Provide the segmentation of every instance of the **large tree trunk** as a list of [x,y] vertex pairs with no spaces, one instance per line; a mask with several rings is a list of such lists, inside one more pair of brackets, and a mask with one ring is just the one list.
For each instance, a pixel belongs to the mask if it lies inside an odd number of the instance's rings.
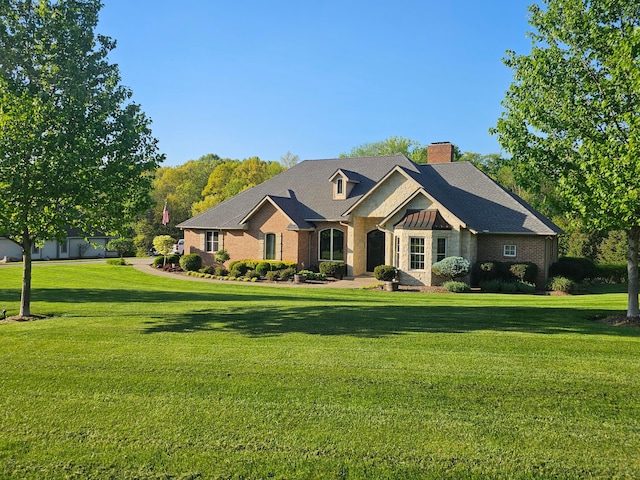
[[632,227],[627,233],[628,237],[627,261],[628,277],[628,304],[627,317],[640,317],[640,312],[638,296],[639,294],[639,280],[638,257],[640,230],[639,226]]
[[31,296],[32,257],[32,240],[27,237],[23,241],[22,245],[23,251],[23,270],[22,289],[20,309],[20,316],[30,316],[31,314],[30,308]]

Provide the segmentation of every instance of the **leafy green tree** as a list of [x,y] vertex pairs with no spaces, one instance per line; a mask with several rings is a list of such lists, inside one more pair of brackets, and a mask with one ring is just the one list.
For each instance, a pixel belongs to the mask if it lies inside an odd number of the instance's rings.
[[556,194],[565,201],[565,207],[584,222],[586,227],[601,231],[622,230],[628,235],[627,262],[629,281],[627,316],[640,317],[638,301],[638,246],[640,235],[640,103],[640,2],[624,0],[542,0],[542,5],[529,6],[532,48],[527,56],[508,51],[505,64],[514,70],[514,79],[503,102],[504,111],[494,131],[503,147],[517,162],[518,184],[537,193],[546,185],[554,185]]
[[153,246],[155,250],[159,253],[164,256],[164,263],[166,263],[166,258],[168,254],[172,252],[174,244],[177,243],[175,239],[168,235],[158,235],[153,240]]
[[624,263],[625,259],[626,249],[625,232],[617,230],[609,232],[607,236],[602,241],[599,246],[597,258],[597,262],[604,264],[619,264]]
[[191,214],[196,215],[239,193],[245,189],[253,187],[286,170],[284,166],[278,162],[260,160],[258,157],[252,157],[242,161],[226,159],[216,166],[209,176],[208,181],[202,192],[202,200],[193,204]]
[[[353,148],[348,152],[340,154],[340,158],[355,157],[370,157],[391,155],[402,154],[416,163],[425,164],[428,162],[428,145],[422,145],[417,141],[399,136],[392,136],[384,140],[370,143],[362,144]],[[454,161],[458,161],[462,155],[460,149],[454,145]]]
[[128,238],[117,238],[109,241],[106,246],[107,250],[113,251],[117,252],[120,258],[127,256],[132,255],[134,251],[134,243],[132,239]]
[[23,251],[24,268],[20,315],[31,315],[31,254],[33,246],[50,239],[63,240],[68,228],[76,228],[89,236],[98,231],[114,234],[124,230],[130,220],[148,205],[152,175],[162,158],[157,152],[157,143],[150,131],[150,121],[136,104],[130,101],[131,91],[121,85],[117,65],[109,63],[107,56],[116,44],[110,38],[94,33],[101,4],[99,0],[5,0],[0,3],[0,234],[20,245]]
[[[171,166],[159,168],[156,172],[151,195],[153,200],[153,206],[135,221],[135,242],[139,255],[148,252],[151,247],[154,236],[161,234],[167,234],[177,238],[182,236],[182,232],[175,226],[190,217],[192,205],[202,199],[202,192],[212,171],[223,161],[216,154],[207,154],[196,160],[190,160],[180,166]],[[166,226],[162,224],[162,212],[166,201],[169,212],[169,222]]]

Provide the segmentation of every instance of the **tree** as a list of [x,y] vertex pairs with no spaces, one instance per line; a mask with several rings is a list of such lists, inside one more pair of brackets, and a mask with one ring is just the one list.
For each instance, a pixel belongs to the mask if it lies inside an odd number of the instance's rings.
[[166,265],[166,258],[169,253],[171,253],[176,242],[175,239],[168,235],[158,235],[153,240],[153,246],[155,250],[159,253],[164,256],[164,262]]
[[504,112],[493,130],[505,150],[514,157],[518,182],[527,189],[540,192],[543,186],[553,185],[557,196],[563,200],[565,209],[588,226],[598,231],[624,230],[627,236],[628,300],[627,317],[640,317],[638,301],[638,247],[640,235],[640,87],[640,3],[621,0],[542,0],[543,7],[533,5],[529,7],[530,13],[532,48],[527,56],[508,51],[505,64],[514,70],[514,79],[503,102]]
[[299,161],[299,157],[298,155],[294,155],[289,151],[287,151],[286,154],[280,157],[280,163],[287,169],[292,167],[296,165]]
[[196,215],[239,193],[244,190],[255,186],[286,170],[284,166],[278,162],[261,160],[257,157],[252,157],[242,161],[226,159],[219,163],[209,176],[208,181],[202,192],[202,200],[193,204],[191,214]]
[[116,251],[121,259],[125,256],[132,255],[134,251],[134,243],[132,239],[128,238],[117,238],[109,241],[106,246],[107,250]]
[[20,316],[29,316],[31,296],[31,253],[33,246],[50,239],[63,240],[68,228],[77,228],[88,236],[98,231],[118,234],[134,216],[148,206],[152,174],[162,159],[150,130],[150,121],[136,104],[130,101],[131,91],[121,85],[117,65],[108,63],[107,55],[116,46],[112,39],[94,33],[101,5],[99,0],[6,0],[0,3],[0,233],[22,247],[24,263]]
[[[399,136],[392,136],[384,140],[370,143],[362,144],[353,148],[347,153],[341,153],[339,158],[354,157],[370,157],[390,155],[402,154],[416,163],[425,164],[428,162],[428,147],[412,139]],[[462,154],[459,148],[454,145],[454,161],[458,161]]]
[[[207,154],[195,160],[190,160],[183,164],[175,167],[170,166],[157,169],[154,180],[151,195],[154,204],[145,214],[137,218],[134,227],[136,236],[135,241],[138,253],[146,253],[151,247],[154,236],[161,234],[166,234],[176,237],[182,237],[182,232],[175,226],[191,217],[191,210],[194,203],[202,200],[202,192],[212,171],[223,161],[216,154]],[[162,225],[162,212],[166,201],[170,213],[168,225]]]

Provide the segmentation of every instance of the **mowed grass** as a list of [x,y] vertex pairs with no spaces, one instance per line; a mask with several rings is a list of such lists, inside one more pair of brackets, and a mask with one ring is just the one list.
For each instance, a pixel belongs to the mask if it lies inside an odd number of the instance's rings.
[[[0,324],[0,478],[40,479],[75,478],[154,479],[177,478],[350,478],[640,478],[640,327],[609,327],[592,319],[625,311],[626,294],[618,293],[564,297],[483,294],[443,295],[395,292],[269,287],[232,283],[198,282],[152,276],[125,266],[37,264],[34,269],[32,312],[53,316],[37,322]],[[0,307],[15,315],[19,304],[21,268],[0,266]]]

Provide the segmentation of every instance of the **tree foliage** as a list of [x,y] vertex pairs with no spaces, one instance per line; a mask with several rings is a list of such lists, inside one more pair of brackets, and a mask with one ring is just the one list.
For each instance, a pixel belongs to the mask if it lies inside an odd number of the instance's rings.
[[[191,206],[202,199],[202,192],[212,171],[222,160],[216,154],[207,154],[196,160],[190,160],[179,166],[168,166],[157,169],[153,182],[151,195],[153,204],[145,213],[137,219],[134,226],[136,247],[140,255],[150,250],[154,236],[161,234],[171,235],[176,238],[181,237],[181,232],[176,225],[191,217]],[[169,222],[166,226],[162,224],[162,212],[166,201],[169,212]]]
[[226,159],[219,163],[209,176],[207,183],[202,192],[202,200],[193,204],[191,215],[196,215],[247,189],[255,186],[286,170],[284,166],[278,162],[261,160],[257,157],[252,157],[242,161]]
[[[369,143],[365,143],[352,148],[349,152],[341,153],[339,158],[358,157],[370,157],[402,154],[416,163],[425,165],[428,161],[428,146],[421,144],[417,141],[400,136],[391,136],[384,140]],[[454,162],[461,159],[462,153],[456,145],[453,145],[454,151]]]
[[638,316],[638,241],[640,234],[640,139],[640,3],[623,0],[543,0],[541,5],[529,6],[532,44],[531,52],[525,56],[508,51],[505,63],[514,71],[514,79],[503,102],[504,111],[494,131],[503,147],[514,158],[518,183],[537,194],[551,184],[563,207],[590,228],[601,231],[626,230],[628,239],[629,299],[628,316]]
[[121,85],[117,65],[109,63],[107,55],[116,45],[110,38],[94,33],[101,4],[99,0],[5,0],[0,3],[0,234],[19,244],[24,251],[24,274],[20,315],[30,315],[31,251],[33,244],[56,238],[62,240],[69,228],[76,228],[89,236],[96,232],[119,233],[132,218],[148,205],[152,174],[162,159],[157,153],[157,141],[152,137],[149,120],[137,104],[131,102],[131,91]]

